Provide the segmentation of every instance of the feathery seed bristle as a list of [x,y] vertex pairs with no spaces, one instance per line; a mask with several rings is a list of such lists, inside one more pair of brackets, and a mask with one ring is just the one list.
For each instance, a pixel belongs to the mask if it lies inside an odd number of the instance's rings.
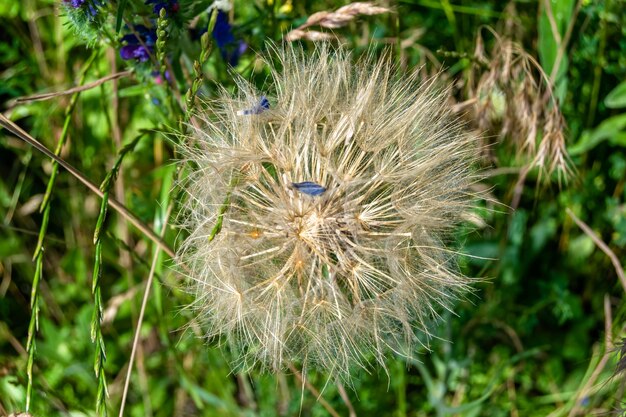
[[[272,65],[273,90],[269,95],[272,107],[243,117],[239,111],[258,105],[260,94],[244,81],[240,81],[241,96],[235,99],[225,93],[212,107],[215,116],[205,116],[205,127],[194,129],[185,152],[191,172],[186,186],[187,196],[184,224],[190,233],[179,250],[179,258],[189,272],[196,313],[206,327],[206,337],[222,336],[241,353],[240,362],[245,365],[260,363],[271,369],[284,369],[292,361],[347,377],[353,367],[365,367],[372,359],[384,366],[388,351],[410,356],[413,344],[428,342],[430,322],[468,287],[468,280],[455,269],[454,252],[446,247],[446,236],[472,207],[473,197],[468,187],[478,179],[471,169],[476,157],[476,138],[466,133],[447,107],[445,93],[435,87],[436,78],[418,84],[415,76],[401,78],[386,61],[369,58],[354,64],[347,52],[323,45],[310,57],[292,45],[278,50],[280,69]],[[222,223],[216,235],[215,224]]]

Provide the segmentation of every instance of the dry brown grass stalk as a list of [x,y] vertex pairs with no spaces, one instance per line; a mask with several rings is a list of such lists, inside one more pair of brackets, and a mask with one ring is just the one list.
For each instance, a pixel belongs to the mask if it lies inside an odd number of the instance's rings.
[[[493,134],[502,140],[506,139],[517,151],[518,156],[523,159],[526,167],[523,172],[527,173],[532,167],[539,167],[541,177],[549,178],[556,171],[559,180],[568,178],[571,174],[571,166],[565,145],[565,123],[552,90],[552,82],[535,58],[525,51],[520,44],[508,36],[514,36],[516,26],[511,23],[503,36],[492,29],[484,28],[478,32],[473,59],[477,62],[473,67],[470,76],[468,100],[459,105],[459,109],[470,109],[472,118],[480,132]],[[482,34],[485,29],[494,36],[493,48],[487,52]]]
[[336,39],[335,35],[318,31],[310,30],[304,30],[314,26],[318,26],[328,29],[335,29],[343,27],[354,20],[361,15],[369,16],[391,12],[389,8],[377,6],[369,2],[355,2],[339,8],[335,11],[323,11],[317,12],[311,15],[304,24],[286,34],[284,38],[288,41],[300,40],[300,39],[316,41]]

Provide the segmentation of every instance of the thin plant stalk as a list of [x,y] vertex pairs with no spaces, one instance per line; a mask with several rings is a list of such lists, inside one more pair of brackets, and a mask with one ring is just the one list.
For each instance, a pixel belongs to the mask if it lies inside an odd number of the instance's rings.
[[181,132],[186,133],[194,108],[196,95],[204,80],[203,67],[210,55],[212,44],[210,40],[209,34],[212,33],[215,26],[217,15],[217,9],[214,9],[209,20],[208,29],[206,33],[201,36],[201,45],[202,47],[199,59],[194,61],[193,67],[194,77],[191,86],[187,91],[185,95],[185,107],[183,119],[180,128]]
[[[134,360],[139,342],[140,333],[150,292],[155,276],[157,262],[159,257],[161,248],[156,245],[153,258],[152,260],[144,294],[133,340],[133,343],[123,390],[119,413],[119,417],[123,416],[132,372]],[[173,205],[171,201],[167,209],[164,222],[163,221],[161,232],[161,238],[164,235],[167,227],[167,219],[168,221]]]
[[317,400],[326,410],[331,416],[335,417],[339,417],[340,415],[332,406],[331,404],[322,397],[322,393],[317,389],[307,380],[306,376],[299,372],[297,368],[292,364],[288,364],[289,369],[294,375],[298,381],[302,384],[303,388],[305,387],[315,396]]
[[57,92],[44,93],[21,97],[14,100],[14,104],[19,104],[38,101],[43,101],[55,98],[61,96],[68,95],[88,90],[94,88],[112,80],[115,80],[126,77],[132,74],[133,70],[128,70],[108,75],[97,80],[83,85],[78,86],[65,90]]
[[103,318],[103,312],[101,290],[100,284],[102,260],[102,242],[101,235],[102,229],[107,212],[110,191],[118,175],[123,158],[133,149],[145,133],[142,133],[121,149],[115,162],[111,170],[105,178],[100,188],[103,193],[100,210],[94,233],[95,257],[93,272],[92,287],[92,293],[94,300],[94,310],[91,323],[91,337],[96,346],[94,361],[94,371],[98,380],[98,384],[96,404],[96,412],[100,415],[107,415],[106,406],[106,399],[108,395],[106,378],[104,370],[104,364],[106,361],[106,351],[101,326]]
[[180,105],[177,104],[174,99],[173,92],[175,91],[174,87],[170,82],[166,76],[168,65],[166,54],[166,46],[168,35],[167,29],[169,25],[167,17],[166,8],[161,8],[157,22],[156,56],[157,64],[159,67],[159,72],[165,87],[168,105],[170,112],[174,112],[180,114]]
[[595,245],[603,251],[609,258],[614,267],[619,280],[625,292],[626,292],[626,274],[617,256],[608,246],[587,224],[577,217],[571,209],[567,208],[566,210],[567,214],[571,217],[581,230],[591,238]]
[[[43,275],[43,265],[44,239],[46,235],[50,216],[50,200],[58,172],[59,163],[53,157],[52,170],[40,208],[40,212],[42,212],[42,221],[40,228],[37,245],[34,252],[33,259],[35,263],[35,272],[32,285],[30,307],[31,305],[31,315],[28,330],[27,346],[26,349],[28,354],[27,367],[27,384],[25,408],[26,412],[29,412],[32,399],[33,383],[33,369],[36,346],[35,336],[39,326],[39,284]],[[71,117],[80,93],[79,91],[73,94],[67,107],[65,113],[65,118],[63,128],[54,152],[55,157],[59,155],[67,139]],[[95,50],[85,63],[80,75],[79,85],[84,84],[87,72],[93,63],[98,54]]]

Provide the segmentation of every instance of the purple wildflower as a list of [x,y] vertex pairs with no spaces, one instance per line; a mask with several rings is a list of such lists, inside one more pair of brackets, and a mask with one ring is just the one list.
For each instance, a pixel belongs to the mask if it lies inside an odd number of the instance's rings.
[[150,60],[150,55],[154,50],[154,46],[157,39],[156,31],[153,29],[149,29],[142,25],[136,25],[134,29],[136,33],[126,35],[122,38],[122,42],[126,42],[126,45],[120,49],[120,57],[125,60],[135,59],[140,62],[144,62]]
[[248,46],[243,40],[235,38],[232,30],[232,26],[229,22],[227,13],[220,10],[219,9],[214,28],[212,34],[217,44],[223,59],[229,63],[233,67],[237,65],[240,57],[246,50]]
[[165,9],[168,15],[172,13],[177,13],[180,7],[178,0],[168,0],[164,1],[154,0],[146,0],[145,3],[147,5],[153,4],[153,12],[158,16],[160,13],[161,9]]
[[81,8],[86,4],[89,13],[91,17],[95,17],[98,11],[98,7],[102,6],[103,4],[101,0],[64,0],[65,3],[70,5],[71,7],[76,9]]

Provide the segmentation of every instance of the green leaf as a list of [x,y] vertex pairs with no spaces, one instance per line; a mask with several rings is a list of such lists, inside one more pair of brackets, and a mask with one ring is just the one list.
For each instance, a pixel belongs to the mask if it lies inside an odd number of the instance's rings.
[[16,2],[6,2],[0,2],[0,16],[4,18],[14,18],[19,15],[21,6],[21,2],[15,1]]
[[127,0],[120,0],[117,12],[116,19],[116,34],[119,34],[121,28],[123,17],[123,13],[125,8],[127,4]]
[[[565,33],[567,26],[571,20],[575,2],[572,0],[547,0],[551,3],[549,9],[542,4],[538,28],[538,51],[541,65],[547,75],[550,76],[556,63],[559,48]],[[566,82],[566,76],[568,65],[567,53],[564,53],[560,60],[555,79],[555,94],[562,103],[567,90],[566,85],[560,85]],[[556,28],[553,27],[551,20],[555,23]],[[554,33],[554,28],[559,33]]]
[[119,97],[121,98],[125,98],[145,95],[146,91],[146,89],[144,85],[138,84],[140,85],[135,85],[123,88],[119,90]]
[[626,107],[626,80],[614,88],[606,97],[604,102],[606,107],[614,109],[618,108],[622,108]]
[[224,402],[221,398],[207,391],[183,375],[180,380],[181,385],[189,395],[199,409],[204,409],[206,404],[213,407],[227,410],[229,409],[228,404]]
[[578,142],[568,149],[569,155],[579,155],[592,149],[600,143],[608,139],[612,144],[620,146],[626,146],[626,132],[623,131],[626,129],[626,113],[611,117],[605,120],[593,130],[583,132]]
[[588,258],[593,252],[595,248],[595,244],[591,238],[585,234],[583,234],[571,240],[570,240],[568,248],[568,259],[579,264],[587,260]]

